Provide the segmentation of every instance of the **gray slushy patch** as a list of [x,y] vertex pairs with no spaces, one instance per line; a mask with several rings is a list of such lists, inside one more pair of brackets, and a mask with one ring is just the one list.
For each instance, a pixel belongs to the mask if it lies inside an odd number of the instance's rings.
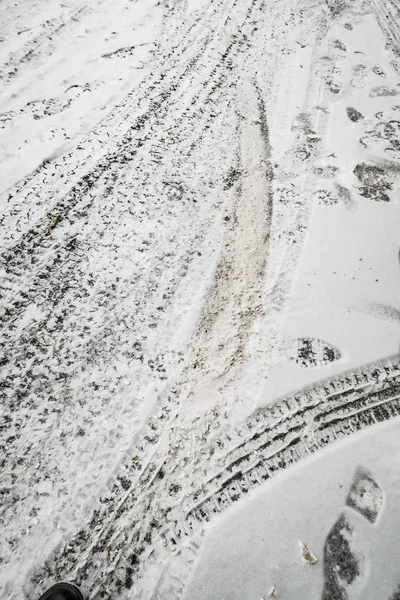
[[375,523],[383,506],[384,495],[382,490],[369,471],[361,467],[356,470],[346,501],[346,505],[352,508],[361,514],[371,523]]
[[319,339],[313,338],[298,338],[294,343],[291,359],[295,361],[299,365],[303,367],[314,367],[324,365],[337,360],[341,359],[341,352],[336,348],[330,344]]
[[360,574],[360,568],[359,561],[352,547],[353,534],[353,530],[343,513],[338,519],[327,536],[324,547],[324,585],[322,595],[322,600],[347,600],[348,596],[347,589]]

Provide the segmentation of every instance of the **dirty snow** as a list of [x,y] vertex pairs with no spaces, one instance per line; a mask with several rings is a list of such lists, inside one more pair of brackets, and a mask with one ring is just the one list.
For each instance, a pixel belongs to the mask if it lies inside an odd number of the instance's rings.
[[[400,375],[399,183],[400,179],[400,23],[397,1],[189,0],[166,2],[124,0],[113,6],[103,0],[42,1],[2,0],[0,7],[0,295],[1,484],[0,597],[34,599],[49,583],[62,578],[76,581],[90,598],[189,598],[204,592],[222,598],[315,597],[344,599],[366,592],[364,570],[385,573],[371,597],[393,598],[400,581],[391,559],[370,562],[368,551],[384,556],[397,553],[386,532],[398,530],[394,511],[385,509],[399,493],[397,470]],[[374,530],[378,546],[352,545],[355,511],[362,531]],[[373,498],[366,507],[362,494],[364,487]],[[337,566],[342,559],[351,565],[343,574]],[[289,565],[294,575],[283,583]]]

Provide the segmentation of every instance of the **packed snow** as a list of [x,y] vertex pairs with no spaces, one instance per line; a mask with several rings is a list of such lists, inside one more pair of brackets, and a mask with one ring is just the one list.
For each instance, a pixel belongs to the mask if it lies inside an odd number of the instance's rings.
[[399,496],[400,334],[400,8],[397,0],[154,0],[85,1],[0,0],[0,411],[0,598],[35,600],[53,581],[74,580],[91,600],[123,598],[173,600],[205,597],[225,599],[297,598],[397,600],[400,596],[397,508]]

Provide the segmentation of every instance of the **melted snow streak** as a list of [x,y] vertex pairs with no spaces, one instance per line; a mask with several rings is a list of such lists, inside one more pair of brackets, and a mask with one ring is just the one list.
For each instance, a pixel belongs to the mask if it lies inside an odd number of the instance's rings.
[[261,313],[262,290],[268,253],[269,233],[272,218],[273,200],[270,183],[274,177],[270,161],[270,146],[265,104],[261,92],[255,83],[242,79],[236,98],[240,121],[238,135],[238,158],[236,168],[238,183],[231,185],[235,188],[233,205],[225,219],[226,225],[223,248],[216,270],[212,287],[208,294],[201,319],[193,341],[196,368],[201,368],[218,376],[229,372],[242,362],[247,341],[254,321]]
[[[316,1],[212,0],[197,8],[183,1],[141,8],[144,25],[158,14],[158,29],[151,39],[130,39],[99,48],[98,57],[110,72],[131,60],[123,75],[146,71],[87,127],[70,136],[62,132],[75,107],[88,99],[94,88],[82,79],[42,98],[30,98],[17,109],[6,103],[28,74],[65,68],[57,58],[67,43],[78,49],[93,19],[104,25],[109,15],[105,3],[72,2],[49,6],[47,19],[41,19],[41,3],[32,3],[32,28],[17,5],[3,21],[3,39],[13,41],[1,55],[2,108],[0,126],[12,132],[22,118],[22,141],[33,123],[59,118],[48,136],[60,141],[12,176],[2,198],[0,251],[1,437],[1,518],[7,525],[1,544],[2,594],[7,597],[17,574],[29,597],[55,579],[76,579],[90,598],[118,598],[135,586],[135,598],[178,599],[201,545],[205,524],[277,473],[339,439],[400,414],[400,362],[395,358],[326,380],[252,413],[239,428],[231,427],[224,407],[212,403],[193,415],[184,413],[190,394],[206,379],[223,391],[242,371],[259,318],[279,316],[285,307],[297,269],[314,200],[328,210],[342,202],[350,212],[363,199],[390,204],[398,166],[397,122],[390,113],[383,125],[364,131],[362,113],[349,106],[345,117],[366,149],[384,143],[385,158],[356,165],[352,190],[337,182],[336,156],[325,157],[323,144],[330,104],[342,90],[340,65],[347,48],[337,39],[323,56],[319,48],[332,22],[350,8],[343,0]],[[278,141],[279,119],[285,122],[285,102],[293,98],[292,78],[303,66],[286,58],[306,41],[311,44],[309,82],[296,119],[282,145],[279,164],[273,159],[272,128]],[[290,346],[288,360],[315,369],[341,361],[343,349],[311,336],[296,339]],[[374,0],[371,5],[394,50],[399,39],[394,3]],[[374,87],[369,93],[393,100],[390,110],[396,111],[393,88]],[[251,386],[260,386],[266,366],[259,362]],[[120,5],[120,23],[132,15],[131,1]],[[365,72],[356,64],[352,84],[356,88]],[[357,4],[348,15],[357,19],[367,9]],[[279,269],[270,264],[272,254],[279,257]],[[284,82],[278,70],[289,63]],[[104,71],[95,83],[101,91]]]

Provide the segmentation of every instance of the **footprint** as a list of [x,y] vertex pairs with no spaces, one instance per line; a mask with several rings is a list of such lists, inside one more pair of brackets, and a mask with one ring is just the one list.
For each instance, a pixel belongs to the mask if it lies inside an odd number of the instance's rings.
[[[354,527],[349,522],[343,512],[337,520],[327,536],[324,547],[324,585],[322,595],[322,600],[348,600],[349,592],[354,584],[364,573],[365,557],[358,549],[357,539]],[[384,497],[383,491],[370,472],[362,467],[358,467],[354,475],[346,500],[346,505],[360,514],[371,524],[375,523],[383,507]]]
[[335,95],[339,94],[342,88],[341,78],[342,74],[342,70],[336,65],[333,57],[329,56],[323,56],[320,62],[320,67],[317,72],[317,73],[325,82],[326,89],[330,92]]
[[338,204],[339,200],[339,199],[335,194],[328,190],[324,189],[316,190],[313,194],[313,198],[317,201],[319,205],[330,206],[332,206]]
[[338,39],[336,39],[333,43],[334,48],[337,49],[338,49],[344,52],[347,52],[347,48],[345,44]]
[[332,16],[336,18],[337,17],[348,7],[348,4],[346,0],[326,0],[327,5],[329,10],[330,10]]
[[313,170],[314,174],[325,179],[333,179],[338,172],[340,170],[335,165],[327,164],[328,165],[316,166],[315,166]]
[[230,189],[241,179],[242,175],[241,171],[238,169],[234,167],[230,167],[225,177],[223,189],[226,191]]
[[374,121],[368,126],[370,127],[359,140],[360,144],[366,148],[371,149],[376,153],[379,151],[395,160],[400,158],[400,122],[398,119],[397,106],[394,106],[386,112],[377,112],[374,116]]
[[375,66],[371,69],[373,73],[381,77],[386,77],[386,73],[382,67],[378,66]]
[[396,96],[399,94],[399,90],[395,88],[390,88],[387,86],[379,86],[371,89],[369,96],[373,98],[377,97],[381,97]]
[[354,533],[354,529],[347,520],[343,513],[338,519],[328,534],[324,547],[324,563],[323,567],[324,571],[324,585],[322,593],[322,600],[347,600],[349,590],[354,583],[361,575],[363,571],[363,557],[357,553],[356,546],[356,538]]
[[330,344],[318,339],[312,338],[301,338],[294,340],[289,358],[302,367],[314,367],[323,366],[341,358],[341,354],[339,350]]
[[336,191],[339,197],[347,208],[350,209],[354,209],[356,206],[356,202],[353,198],[351,193],[349,189],[335,182],[334,185]]
[[311,117],[309,113],[303,112],[297,114],[292,125],[292,131],[296,132],[296,143],[293,149],[287,151],[287,155],[291,157],[292,162],[295,164],[302,162],[314,157],[318,154],[322,140],[316,133],[311,124]]
[[[324,546],[324,561],[323,570],[324,582],[321,600],[349,600],[349,593],[365,573],[365,556],[357,549],[358,545],[355,527],[350,524],[343,512],[337,520],[328,534]],[[369,470],[359,466],[355,472],[346,500],[346,506],[354,510],[368,521],[371,526],[375,524],[384,506],[384,492]],[[399,584],[388,600],[400,600],[400,584]]]
[[327,78],[326,81],[326,85],[328,90],[333,94],[338,94],[340,93],[342,89],[342,85],[340,81],[335,80],[334,76],[331,78]]
[[31,112],[34,119],[39,120],[62,112],[67,109],[70,105],[72,101],[71,99],[63,99],[60,97],[58,98],[52,98],[44,100],[36,101],[29,102],[26,106],[25,111],[26,113]]
[[385,192],[392,189],[392,183],[387,181],[386,174],[384,169],[373,165],[368,165],[365,163],[360,163],[354,168],[353,172],[361,184],[361,185],[358,189],[359,194],[364,197],[377,201],[389,202],[390,198]]
[[363,516],[371,523],[375,523],[383,506],[384,497],[382,489],[379,485],[373,478],[372,474],[365,468],[359,467],[356,471],[346,501],[346,505],[352,508]]
[[284,206],[300,206],[301,202],[299,201],[298,196],[293,189],[284,187],[280,187],[275,191],[275,196],[278,202]]
[[393,159],[400,159],[400,121],[396,120],[392,120],[385,123],[384,124],[383,136],[386,141],[387,139],[388,145],[385,149],[385,153],[389,155]]
[[353,122],[356,122],[360,120],[364,119],[364,118],[361,112],[352,107],[347,107],[346,110],[347,115],[349,119]]
[[177,181],[163,181],[164,190],[168,200],[173,201],[178,201],[182,200],[185,196],[185,192],[186,192],[185,188],[181,182]]
[[393,305],[377,302],[370,301],[363,303],[359,306],[359,310],[370,316],[391,322],[398,325],[400,322],[400,310]]
[[12,125],[15,117],[16,112],[14,111],[7,111],[9,112],[1,113],[0,116],[0,129],[4,129],[7,127]]
[[366,82],[367,74],[368,69],[367,69],[366,65],[362,64],[357,64],[352,68],[352,72],[351,85],[356,88],[363,88]]

